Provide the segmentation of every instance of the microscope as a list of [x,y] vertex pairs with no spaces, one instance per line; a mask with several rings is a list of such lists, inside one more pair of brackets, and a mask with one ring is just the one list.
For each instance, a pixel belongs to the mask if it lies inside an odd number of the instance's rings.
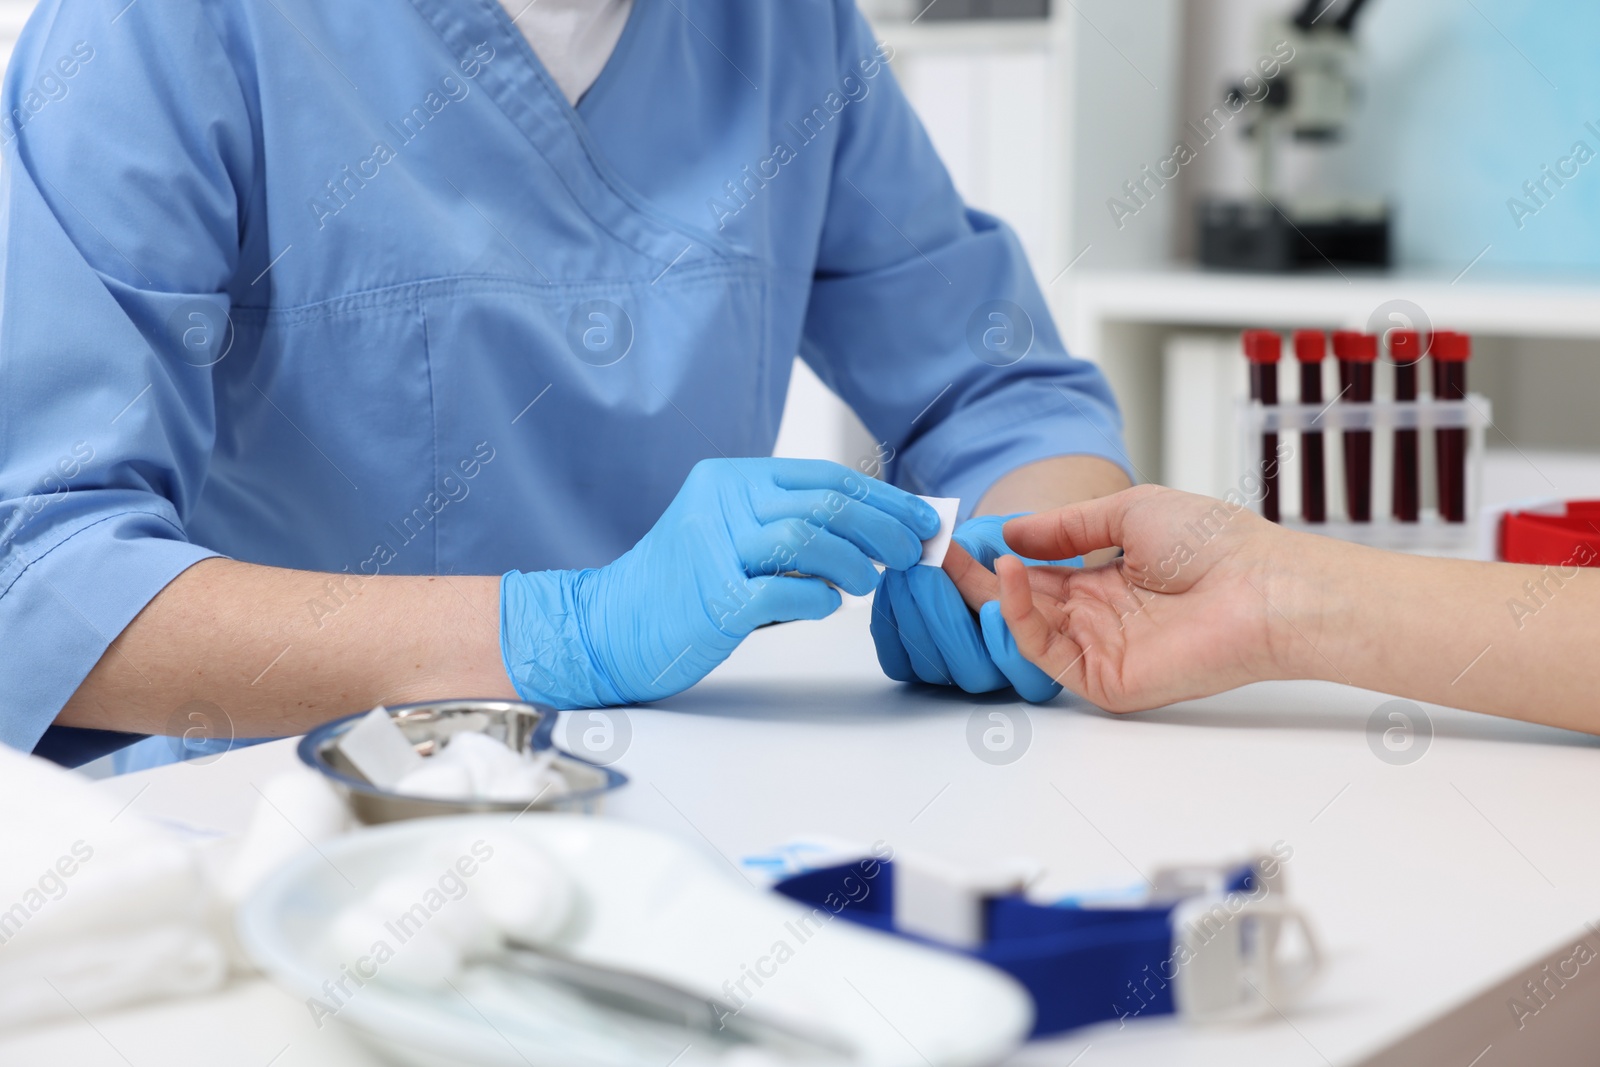
[[1293,196],[1278,188],[1277,158],[1286,136],[1302,143],[1331,146],[1341,140],[1354,109],[1357,52],[1352,30],[1367,0],[1308,0],[1292,18],[1267,24],[1267,52],[1287,42],[1294,52],[1271,76],[1230,86],[1223,100],[1230,113],[1249,112],[1241,129],[1256,151],[1255,177],[1248,197],[1203,199],[1197,204],[1198,258],[1202,266],[1243,271],[1276,272],[1347,267],[1385,268],[1390,265],[1391,209],[1382,201],[1322,196]]

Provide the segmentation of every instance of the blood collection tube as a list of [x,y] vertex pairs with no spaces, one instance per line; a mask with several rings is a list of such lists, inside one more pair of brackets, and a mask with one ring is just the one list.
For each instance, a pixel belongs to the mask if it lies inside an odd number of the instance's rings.
[[[1462,524],[1466,519],[1466,430],[1463,426],[1436,429],[1436,449],[1439,510],[1442,520]],[[1436,331],[1431,335],[1430,348],[1434,398],[1441,401],[1464,400],[1466,396],[1466,364],[1470,357],[1471,341],[1468,335],[1451,331]]]
[[[1325,464],[1323,435],[1321,431],[1305,429],[1301,433],[1301,518],[1307,523],[1322,523],[1326,520]],[[1327,342],[1324,333],[1318,330],[1297,330],[1292,337],[1300,375],[1300,389],[1299,400],[1301,404],[1321,404],[1323,400],[1322,389],[1322,368]]]
[[[1370,403],[1373,397],[1377,339],[1375,335],[1353,331],[1336,331],[1333,335],[1333,349],[1340,366],[1341,398],[1352,403]],[[1364,523],[1371,521],[1372,452],[1372,430],[1347,430],[1343,434],[1343,451],[1347,514],[1351,522]]]
[[[1418,431],[1413,428],[1395,429],[1394,441],[1392,506],[1394,519],[1401,522],[1418,522],[1420,500]],[[1395,402],[1415,402],[1417,398],[1417,365],[1423,355],[1421,335],[1416,330],[1396,329],[1388,333],[1390,354],[1395,370]]]
[[[1243,333],[1242,340],[1245,355],[1250,365],[1250,398],[1270,407],[1278,404],[1277,380],[1278,364],[1281,357],[1281,338],[1276,332],[1265,330],[1248,330]],[[1260,468],[1264,483],[1263,516],[1274,523],[1280,521],[1280,510],[1277,459],[1278,433],[1265,431],[1261,437],[1261,455]]]

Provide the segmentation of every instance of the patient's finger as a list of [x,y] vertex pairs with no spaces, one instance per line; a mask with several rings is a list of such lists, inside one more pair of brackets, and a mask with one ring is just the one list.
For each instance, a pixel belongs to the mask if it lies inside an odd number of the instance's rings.
[[1023,655],[1059,683],[1078,692],[1082,691],[1084,676],[1082,651],[1064,632],[1053,629],[1035,604],[1027,567],[1014,557],[1002,557],[996,561],[996,571],[1001,588],[1001,612],[1016,644]]
[[1005,524],[1004,533],[1007,544],[1020,555],[1037,559],[1063,559],[1121,546],[1123,517],[1132,497],[1146,488],[1139,487],[1116,494],[1013,519]]
[[1000,584],[997,576],[982,565],[961,545],[952,540],[942,566],[959,591],[966,605],[973,611],[979,611],[983,604],[1000,598]]
[[1013,557],[1002,557],[996,560],[995,572],[999,585],[1002,614],[1020,650],[1031,659],[1042,654],[1047,643],[1049,627],[1043,616],[1033,603],[1033,593],[1026,574],[1026,567]]

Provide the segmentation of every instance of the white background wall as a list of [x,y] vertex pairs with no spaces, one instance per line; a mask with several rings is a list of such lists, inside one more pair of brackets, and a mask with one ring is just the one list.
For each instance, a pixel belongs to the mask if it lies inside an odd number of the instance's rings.
[[34,6],[36,0],[0,0],[0,70],[9,59],[14,42],[23,25]]
[[[1181,0],[1058,0],[1048,21],[955,23],[908,19],[927,4],[882,0],[863,5],[869,13],[900,12],[874,21],[878,34],[895,48],[894,69],[963,196],[970,204],[1005,219],[1016,231],[1053,312],[1060,318],[1072,272],[1159,264],[1169,257],[1177,195],[1159,198],[1129,226],[1117,227],[1105,204],[1144,165],[1168,154],[1175,102],[1181,94]],[[866,435],[802,366],[798,366],[778,450],[782,454],[816,455],[848,462],[862,453]],[[843,426],[844,438],[829,436]]]

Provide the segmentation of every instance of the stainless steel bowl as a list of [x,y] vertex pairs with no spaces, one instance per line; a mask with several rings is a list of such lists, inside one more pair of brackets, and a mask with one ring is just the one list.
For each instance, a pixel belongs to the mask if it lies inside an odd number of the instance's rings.
[[451,735],[466,731],[483,733],[525,754],[555,750],[554,768],[568,781],[568,793],[532,803],[485,800],[449,800],[405,795],[374,786],[352,766],[337,746],[338,739],[367,713],[363,712],[322,724],[305,734],[297,749],[302,762],[323,774],[346,799],[357,819],[368,825],[415,818],[485,812],[558,811],[598,814],[606,794],[626,784],[627,777],[611,768],[597,765],[555,749],[552,738],[557,712],[546,706],[508,700],[458,699],[391,706],[386,710],[421,755],[428,756],[443,746]]

